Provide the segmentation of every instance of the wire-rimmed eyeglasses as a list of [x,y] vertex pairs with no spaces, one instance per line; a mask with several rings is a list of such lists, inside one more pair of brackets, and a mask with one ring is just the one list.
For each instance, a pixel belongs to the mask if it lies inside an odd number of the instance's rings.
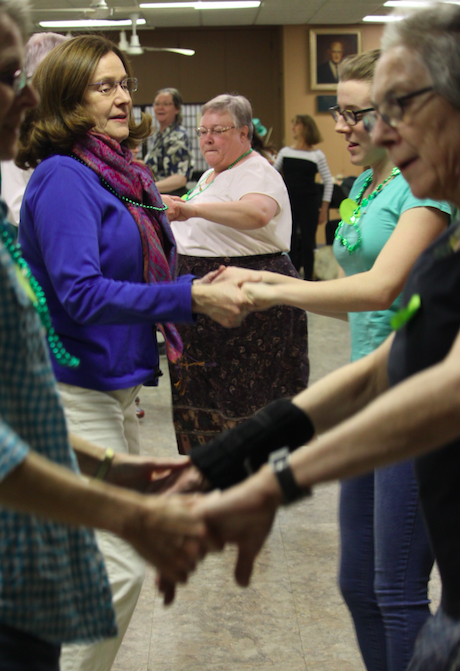
[[362,119],[364,115],[374,110],[374,108],[372,107],[359,110],[352,110],[346,109],[341,111],[340,108],[338,105],[331,107],[330,106],[329,111],[333,118],[336,123],[338,122],[341,115],[348,126],[354,126]]
[[225,127],[217,127],[212,128],[198,127],[195,132],[200,139],[203,136],[207,137],[208,133],[212,136],[214,135],[219,136],[231,129],[235,129],[235,126]]
[[408,101],[426,93],[432,92],[435,90],[433,86],[428,86],[401,96],[389,96],[379,105],[374,105],[374,111],[366,116],[364,120],[365,127],[368,132],[372,131],[378,116],[389,126],[394,128],[403,120]]
[[93,83],[88,85],[88,87],[97,87],[97,91],[103,95],[109,95],[114,94],[118,86],[126,93],[130,95],[138,90],[138,79],[133,77],[128,77],[120,81],[104,81]]

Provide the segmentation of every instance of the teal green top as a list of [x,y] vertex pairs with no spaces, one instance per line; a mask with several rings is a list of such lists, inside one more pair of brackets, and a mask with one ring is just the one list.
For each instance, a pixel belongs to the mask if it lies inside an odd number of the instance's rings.
[[[334,240],[333,249],[335,257],[347,276],[369,271],[392,233],[402,213],[415,207],[433,207],[451,215],[451,208],[448,203],[429,200],[421,200],[414,197],[408,184],[402,176],[398,175],[383,188],[381,192],[362,209],[359,222],[362,238],[361,246],[351,254],[347,250],[338,240]],[[399,295],[389,309],[380,311],[358,312],[348,313],[352,344],[351,361],[356,360],[374,351],[391,333],[390,319],[400,308],[401,297]],[[371,170],[367,170],[356,179],[349,196],[352,199],[356,200],[364,182]],[[341,232],[353,245],[358,236],[352,226],[345,225]]]

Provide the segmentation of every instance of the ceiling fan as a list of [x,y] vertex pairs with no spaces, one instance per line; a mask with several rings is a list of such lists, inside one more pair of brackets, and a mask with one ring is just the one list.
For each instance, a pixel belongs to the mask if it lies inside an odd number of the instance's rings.
[[130,16],[132,23],[132,33],[128,42],[125,29],[121,30],[120,35],[120,41],[118,45],[119,49],[129,55],[140,55],[144,53],[144,51],[163,51],[175,53],[186,56],[192,56],[196,53],[192,49],[157,47],[142,47],[136,30],[138,15],[134,14]]
[[[117,10],[117,7],[110,7],[105,0],[93,0],[87,7],[73,8],[66,8],[40,9],[36,8],[31,10],[33,11],[43,13],[57,13],[61,12],[68,13],[77,13],[85,17],[90,17],[94,19],[101,20],[112,18]],[[136,10],[135,6],[130,8],[123,8],[123,11]]]

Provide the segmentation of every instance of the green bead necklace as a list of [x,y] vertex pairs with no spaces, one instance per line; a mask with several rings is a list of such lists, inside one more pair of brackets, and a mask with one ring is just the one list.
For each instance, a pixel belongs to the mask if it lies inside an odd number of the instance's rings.
[[[342,219],[338,225],[335,233],[335,237],[348,251],[351,254],[361,246],[362,238],[361,230],[358,223],[360,219],[362,207],[366,207],[370,201],[376,198],[387,183],[400,174],[399,168],[394,168],[391,172],[389,177],[382,182],[371,194],[362,200],[363,194],[371,183],[373,178],[373,172],[371,172],[365,181],[359,194],[356,202],[350,199],[346,199],[341,203],[340,212]],[[341,230],[345,224],[351,225],[356,231],[358,237],[355,243],[351,244],[346,237],[342,235]],[[351,214],[348,213],[351,208],[352,210]]]
[[[141,207],[147,210],[165,211],[169,207],[165,204],[161,207],[157,207],[152,205],[148,205],[128,198],[118,193],[103,177],[99,175],[99,178],[104,187],[123,202],[126,202],[136,207]],[[85,162],[75,155],[71,154],[69,156],[89,168]]]
[[[196,185],[181,198],[188,201],[200,193],[203,193],[206,189],[210,187],[214,180],[210,182],[203,188],[201,189],[202,179],[201,177]],[[240,161],[251,153],[254,150],[251,148],[250,150],[240,156],[238,159],[228,166],[226,170],[230,170],[233,167]],[[206,179],[214,173],[214,168],[212,172],[207,175]],[[193,192],[198,189],[197,193]]]
[[76,368],[80,363],[79,359],[69,354],[65,349],[54,329],[43,289],[41,287],[33,275],[27,263],[23,257],[19,243],[14,242],[7,230],[3,229],[1,233],[1,238],[4,245],[11,257],[14,263],[18,280],[24,290],[31,300],[35,309],[38,314],[45,329],[50,349],[52,353],[59,365],[72,368]]

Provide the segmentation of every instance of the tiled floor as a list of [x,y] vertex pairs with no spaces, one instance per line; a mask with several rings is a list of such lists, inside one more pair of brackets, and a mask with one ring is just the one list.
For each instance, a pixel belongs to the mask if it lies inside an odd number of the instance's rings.
[[[312,499],[280,511],[272,533],[258,560],[251,586],[244,590],[236,586],[232,576],[235,554],[232,547],[221,554],[208,557],[185,587],[180,589],[173,605],[166,610],[154,590],[153,571],[149,570],[132,622],[112,671],[363,671],[364,667],[357,648],[349,615],[336,586],[336,574],[338,555],[337,500],[338,488],[335,484],[317,488]],[[144,452],[158,455],[173,454],[176,450],[171,418],[169,382],[166,363],[163,368],[165,374],[158,389],[146,388],[142,390],[141,403],[147,413],[141,424]],[[348,325],[338,320],[309,315],[310,354],[312,367],[312,382],[347,362],[349,357]],[[435,602],[439,597],[439,581],[435,576],[433,594]]]

